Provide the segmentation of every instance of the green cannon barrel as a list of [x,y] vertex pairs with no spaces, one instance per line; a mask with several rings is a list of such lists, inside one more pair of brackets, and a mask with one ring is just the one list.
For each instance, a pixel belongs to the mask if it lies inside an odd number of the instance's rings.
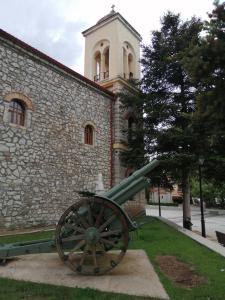
[[118,184],[102,195],[115,202],[120,205],[124,203],[140,191],[149,185],[149,180],[145,177],[144,176],[148,174],[159,165],[159,161],[158,160],[154,160],[137,171],[136,171],[130,176],[124,179]]
[[[119,205],[124,203],[131,198],[137,193],[149,185],[149,179],[144,176],[148,174],[159,165],[159,161],[155,160],[135,172],[127,178],[121,181],[121,183],[115,186],[111,189],[100,196],[102,196]],[[10,244],[0,244],[0,264],[4,263],[5,259],[15,256],[20,255],[35,253],[45,253],[54,251],[56,246],[54,238],[47,240],[38,240],[34,241],[22,242]],[[130,230],[133,230],[137,228],[129,218],[130,217],[126,216],[127,221],[130,226]],[[73,240],[64,242],[66,247],[70,249],[74,247],[74,244]],[[123,214],[126,215],[126,213]]]

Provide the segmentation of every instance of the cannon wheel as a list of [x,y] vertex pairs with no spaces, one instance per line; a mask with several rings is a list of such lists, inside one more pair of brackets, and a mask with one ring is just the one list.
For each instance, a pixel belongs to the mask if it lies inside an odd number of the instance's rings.
[[86,275],[102,275],[117,266],[124,256],[128,246],[129,238],[129,232],[127,223],[123,214],[119,208],[109,200],[99,197],[91,197],[85,198],[71,206],[64,212],[60,219],[56,228],[56,247],[59,255],[63,262],[67,265],[74,271]]

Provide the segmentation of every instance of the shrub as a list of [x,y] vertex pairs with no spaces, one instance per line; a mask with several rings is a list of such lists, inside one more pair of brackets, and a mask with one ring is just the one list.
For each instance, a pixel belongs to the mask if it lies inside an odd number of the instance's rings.
[[176,197],[172,197],[174,198],[172,199],[175,204],[182,204],[183,202],[183,198],[182,197],[174,196]]

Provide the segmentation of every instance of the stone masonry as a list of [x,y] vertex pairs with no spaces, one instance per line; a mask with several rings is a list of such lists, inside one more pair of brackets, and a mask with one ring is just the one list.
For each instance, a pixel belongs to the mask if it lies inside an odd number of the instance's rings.
[[[44,225],[43,226],[55,224],[65,209],[79,199],[77,190],[87,190],[94,191],[98,173],[103,173],[104,185],[107,189],[110,185],[111,165],[111,125],[110,114],[112,95],[84,79],[69,72],[59,64],[55,64],[31,49],[22,46],[17,42],[0,35],[0,228],[21,228]],[[20,95],[30,103],[26,110],[26,119],[25,126],[10,124],[8,115],[9,101],[11,95]],[[84,124],[92,124],[95,130],[94,146],[84,144]]]

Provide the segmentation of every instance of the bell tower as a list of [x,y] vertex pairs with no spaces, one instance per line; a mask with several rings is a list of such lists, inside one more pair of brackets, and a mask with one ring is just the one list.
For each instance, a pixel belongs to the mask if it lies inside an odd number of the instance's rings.
[[141,36],[119,13],[114,11],[114,6],[113,4],[111,12],[102,18],[93,26],[84,31],[83,35],[85,38],[85,60],[84,75],[88,78],[98,83],[103,86],[108,87],[108,83],[114,79],[122,79],[126,80],[131,78],[140,79],[140,68],[139,64],[140,54],[140,46]]
[[[83,36],[85,37],[85,57],[84,74],[86,77],[107,89],[115,93],[119,92],[124,88],[131,92],[136,92],[130,83],[130,79],[140,79],[140,67],[139,63],[140,59],[140,48],[141,36],[124,18],[121,14],[114,11],[114,4],[110,13],[103,17],[94,25],[83,32]],[[121,104],[118,96],[114,104],[113,117],[113,131],[114,135],[113,152],[113,167],[114,165],[113,180],[114,184],[120,181],[126,174],[126,167],[124,167],[120,159],[120,152],[126,150],[127,137],[125,136],[124,131],[129,125],[129,121],[126,116],[127,114],[123,111],[121,111]]]

